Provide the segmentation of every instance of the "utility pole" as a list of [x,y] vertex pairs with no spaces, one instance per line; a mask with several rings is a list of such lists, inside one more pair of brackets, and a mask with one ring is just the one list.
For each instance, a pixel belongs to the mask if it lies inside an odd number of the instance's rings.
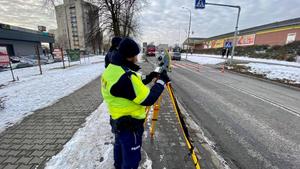
[[36,48],[36,52],[38,63],[40,74],[41,76],[42,74],[41,61],[39,49],[39,45],[35,45],[37,46],[34,48]]
[[[190,36],[191,22],[191,9],[184,7],[181,8],[185,9],[189,11],[189,26],[187,38],[188,43],[187,48],[188,50],[189,48],[189,44]],[[187,52],[189,51],[186,51],[186,60],[187,58]]]

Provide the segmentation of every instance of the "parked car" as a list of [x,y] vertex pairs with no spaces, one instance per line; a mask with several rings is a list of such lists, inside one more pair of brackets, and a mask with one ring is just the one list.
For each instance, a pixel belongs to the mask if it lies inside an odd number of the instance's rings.
[[172,60],[176,60],[180,61],[181,59],[181,53],[179,52],[171,52],[171,58]]

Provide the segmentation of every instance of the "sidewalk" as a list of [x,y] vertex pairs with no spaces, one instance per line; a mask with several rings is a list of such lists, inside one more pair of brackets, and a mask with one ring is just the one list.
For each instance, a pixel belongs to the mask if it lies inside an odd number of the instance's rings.
[[[150,128],[152,116],[150,117],[150,121],[147,121],[143,141],[143,148],[149,157],[152,161],[152,169],[195,169],[191,159],[189,155],[188,156],[189,151],[187,147],[178,121],[175,113],[172,106],[171,100],[167,91],[165,90],[162,97],[160,112],[159,110],[158,120],[156,124],[155,131],[154,139],[151,139],[150,134]],[[142,66],[144,72],[148,73],[154,70],[150,63],[143,63]]]
[[[96,110],[102,101],[100,90],[100,79],[97,78],[82,88],[70,95],[61,99],[56,103],[48,107],[36,111],[31,115],[27,116],[23,121],[9,128],[0,134],[0,169],[16,168],[23,169],[44,168],[47,161],[60,152],[78,129],[83,127],[87,117],[95,110]],[[145,129],[145,133],[143,141],[143,160],[140,164],[148,164],[141,166],[141,169],[180,169],[193,169],[194,167],[191,159],[179,124],[167,91],[165,90],[161,104],[161,108],[158,119],[154,139],[150,139],[149,130],[149,124]],[[152,64],[147,63],[143,63],[142,66],[145,73],[153,72]],[[114,139],[110,137],[111,142],[105,142],[101,147],[110,146]],[[103,162],[103,154],[96,158],[100,159],[99,163]],[[75,153],[82,152],[71,146]],[[83,161],[81,162],[94,163],[99,161]],[[112,152],[108,158],[112,160]],[[74,159],[80,161],[79,156]],[[96,145],[95,149],[100,149]],[[112,166],[112,162],[108,163]]]
[[[175,113],[173,110],[172,104],[167,91],[164,91],[163,96],[161,103],[161,107],[155,129],[155,134],[153,139],[151,139],[149,131],[150,129],[149,125],[147,127],[145,130],[145,136],[143,142],[143,148],[147,153],[149,157],[152,161],[152,169],[194,169],[192,161],[189,155],[188,156],[189,151],[187,147],[179,124]],[[150,123],[146,123],[152,125],[151,124],[151,120]]]
[[32,115],[28,116],[21,122],[7,129],[0,134],[0,169],[13,169],[17,168],[23,169],[40,168],[44,168],[44,164],[53,156],[58,153],[62,149],[64,145],[82,125],[85,121],[86,117],[98,107],[102,101],[100,90],[100,79],[97,78],[72,94],[61,99],[56,103],[48,107],[35,111]]

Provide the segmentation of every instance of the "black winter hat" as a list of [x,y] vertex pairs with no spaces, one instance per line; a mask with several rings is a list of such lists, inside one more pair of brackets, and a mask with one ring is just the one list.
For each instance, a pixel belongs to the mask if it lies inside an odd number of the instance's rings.
[[114,37],[113,39],[112,37],[111,44],[112,47],[117,47],[120,43],[122,40],[122,38],[120,37]]
[[130,38],[125,38],[120,42],[119,47],[119,52],[123,57],[128,58],[133,57],[139,54],[140,53],[140,49],[138,44],[133,40]]

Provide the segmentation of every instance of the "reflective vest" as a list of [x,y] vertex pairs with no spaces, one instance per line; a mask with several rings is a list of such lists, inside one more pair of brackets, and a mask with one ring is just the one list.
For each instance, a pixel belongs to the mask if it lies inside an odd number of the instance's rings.
[[[114,119],[115,120],[123,116],[131,116],[132,118],[139,119],[145,119],[146,115],[145,110],[145,106],[140,105],[147,97],[150,93],[150,89],[145,85],[143,83],[141,79],[141,75],[139,73],[131,71],[132,70],[125,70],[120,66],[112,64],[109,64],[108,66],[103,73],[101,79],[101,91],[105,102],[107,103],[109,112],[113,120]],[[123,75],[127,72],[125,71],[130,71],[134,73],[130,76],[130,77],[134,90],[136,97],[134,100],[130,100],[125,98],[113,96],[110,91],[112,86],[118,82],[122,75]]]

